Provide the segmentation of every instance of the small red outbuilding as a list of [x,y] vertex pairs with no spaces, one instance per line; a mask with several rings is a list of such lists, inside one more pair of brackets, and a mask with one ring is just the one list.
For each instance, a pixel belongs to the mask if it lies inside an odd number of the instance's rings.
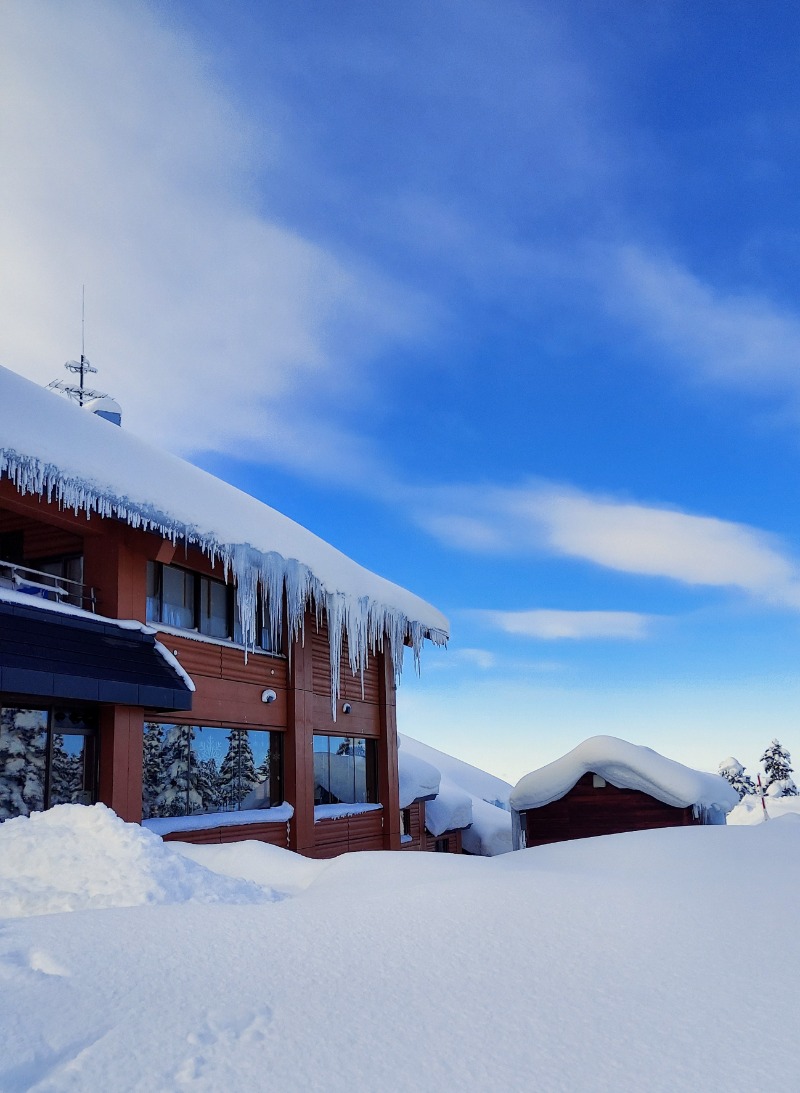
[[652,750],[608,735],[590,738],[558,760],[521,778],[510,796],[514,849],[573,839],[638,830],[696,824],[724,824],[727,813],[738,803],[738,794],[726,780],[717,775],[700,772],[669,759]]

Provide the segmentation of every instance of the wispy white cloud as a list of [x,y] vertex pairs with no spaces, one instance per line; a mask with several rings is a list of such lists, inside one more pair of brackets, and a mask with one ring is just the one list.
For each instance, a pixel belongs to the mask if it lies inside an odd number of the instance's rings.
[[641,640],[649,635],[654,617],[638,613],[623,611],[593,611],[545,609],[533,609],[521,611],[498,611],[484,610],[471,612],[473,616],[508,634],[546,640],[578,640],[603,638]]
[[65,359],[79,353],[81,284],[86,282],[88,355],[101,369],[99,382],[119,398],[131,429],[185,453],[202,448],[316,467],[318,474],[354,478],[369,471],[372,453],[338,411],[345,403],[352,412],[370,400],[363,369],[383,345],[419,335],[434,307],[352,256],[344,257],[270,219],[257,205],[253,182],[270,138],[231,105],[210,65],[189,36],[173,28],[147,3],[97,5],[91,0],[47,2],[5,4],[0,19],[0,121],[3,131],[3,168],[0,174],[0,231],[5,247],[0,273],[0,362],[42,383],[58,374]]
[[606,252],[597,266],[604,301],[612,313],[619,316],[668,353],[671,360],[695,377],[768,393],[776,392],[796,398],[800,393],[800,314],[752,292],[723,290],[695,275],[681,262],[636,245],[623,245]]
[[800,608],[800,565],[780,539],[756,528],[711,516],[691,514],[674,509],[589,494],[563,486],[534,482],[515,488],[486,487],[443,489],[416,501],[416,519],[439,539],[460,549],[499,553],[546,553],[580,559],[621,572],[667,578],[690,585],[738,588],[764,601]]

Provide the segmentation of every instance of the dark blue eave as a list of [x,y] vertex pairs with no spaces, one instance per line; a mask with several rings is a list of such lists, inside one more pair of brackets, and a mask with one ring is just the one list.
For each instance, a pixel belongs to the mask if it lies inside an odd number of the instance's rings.
[[138,706],[156,710],[191,710],[192,693],[185,681],[155,648],[155,637],[138,630],[126,630],[109,621],[59,612],[40,607],[0,601],[0,693]]

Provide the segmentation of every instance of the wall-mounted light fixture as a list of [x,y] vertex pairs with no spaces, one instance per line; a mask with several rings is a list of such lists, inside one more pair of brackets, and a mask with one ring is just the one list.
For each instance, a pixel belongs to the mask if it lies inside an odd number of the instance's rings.
[[262,702],[269,704],[277,700],[277,693],[272,689],[267,689],[262,692],[261,698]]
[[344,702],[342,706],[342,712],[345,714],[350,714],[352,709],[350,702]]

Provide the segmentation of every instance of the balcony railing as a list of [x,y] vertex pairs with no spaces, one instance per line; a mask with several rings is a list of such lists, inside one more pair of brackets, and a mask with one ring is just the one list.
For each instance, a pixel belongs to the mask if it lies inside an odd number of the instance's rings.
[[32,596],[57,602],[70,604],[94,612],[96,608],[96,594],[94,588],[77,581],[0,559],[0,588],[6,588]]

